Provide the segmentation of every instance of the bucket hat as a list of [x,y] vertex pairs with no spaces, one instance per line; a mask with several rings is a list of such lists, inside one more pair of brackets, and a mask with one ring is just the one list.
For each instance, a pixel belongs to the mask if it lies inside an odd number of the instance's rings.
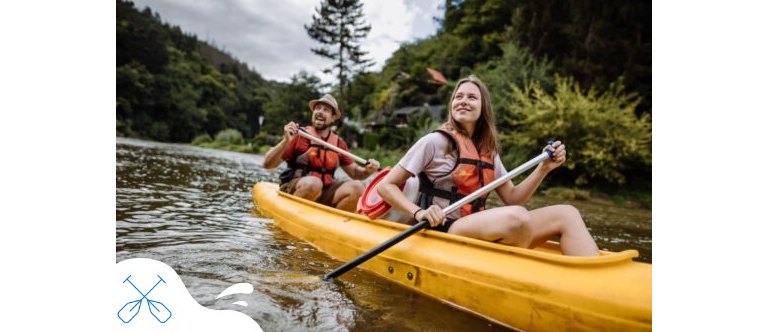
[[315,105],[320,102],[324,103],[328,105],[333,109],[334,113],[334,115],[337,115],[339,119],[340,118],[342,117],[342,114],[338,107],[337,103],[334,97],[329,94],[325,94],[325,95],[320,98],[321,99],[312,100],[309,102],[309,106],[310,110],[314,110]]

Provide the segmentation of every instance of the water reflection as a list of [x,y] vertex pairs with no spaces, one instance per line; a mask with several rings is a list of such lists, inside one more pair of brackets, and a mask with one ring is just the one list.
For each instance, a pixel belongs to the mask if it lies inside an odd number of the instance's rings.
[[[357,269],[349,272],[335,282],[322,282],[319,277],[341,264],[308,244],[291,236],[274,225],[273,221],[252,210],[251,189],[256,181],[275,181],[281,169],[268,171],[261,168],[262,156],[118,138],[116,152],[116,261],[142,257],[158,260],[174,268],[196,300],[208,308],[238,310],[255,319],[265,331],[319,330],[324,331],[360,331],[383,330],[409,331],[430,330],[473,331],[499,330],[498,326]],[[624,210],[606,206],[589,206],[576,202],[601,247],[616,250],[640,248],[644,260],[650,261],[650,212]],[[236,294],[215,299],[222,291],[236,283],[250,283],[255,287],[252,294]],[[533,204],[554,204],[538,198]],[[235,304],[238,300],[248,302],[248,307]]]

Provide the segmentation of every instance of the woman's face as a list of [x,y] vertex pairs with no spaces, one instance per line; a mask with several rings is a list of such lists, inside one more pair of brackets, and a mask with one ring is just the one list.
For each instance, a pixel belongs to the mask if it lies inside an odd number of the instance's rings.
[[470,124],[473,129],[474,125],[478,120],[480,118],[482,106],[482,97],[479,88],[474,83],[468,82],[464,82],[457,90],[452,101],[451,115],[456,122],[462,124],[466,129],[470,129],[466,126]]

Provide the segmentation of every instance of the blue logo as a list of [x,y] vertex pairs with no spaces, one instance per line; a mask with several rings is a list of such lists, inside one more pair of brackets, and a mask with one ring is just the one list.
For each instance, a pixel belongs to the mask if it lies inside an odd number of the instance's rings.
[[128,282],[141,296],[138,300],[134,300],[126,303],[117,313],[118,318],[125,323],[128,323],[137,316],[141,308],[142,301],[146,300],[146,305],[150,313],[155,319],[161,323],[167,322],[170,318],[172,314],[170,310],[161,302],[152,300],[147,297],[161,282],[166,283],[160,275],[157,275],[159,279],[157,282],[146,294],[141,292],[130,280],[131,275],[130,274],[122,283]]

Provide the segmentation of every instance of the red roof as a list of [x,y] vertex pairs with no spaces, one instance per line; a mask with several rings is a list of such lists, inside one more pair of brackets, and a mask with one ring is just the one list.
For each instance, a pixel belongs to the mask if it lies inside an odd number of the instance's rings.
[[434,69],[427,67],[427,71],[431,74],[433,82],[442,85],[449,83],[442,73]]

